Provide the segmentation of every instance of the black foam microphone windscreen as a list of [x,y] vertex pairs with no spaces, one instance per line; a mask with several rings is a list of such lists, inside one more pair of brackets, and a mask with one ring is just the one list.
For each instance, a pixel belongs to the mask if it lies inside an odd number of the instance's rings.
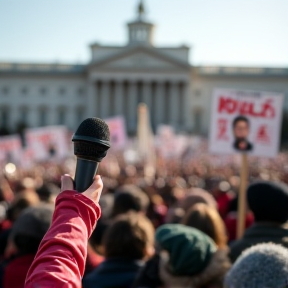
[[74,143],[74,153],[77,158],[77,162],[74,182],[76,191],[80,192],[84,192],[92,184],[93,180],[98,168],[99,164],[106,155],[108,150],[110,147],[110,133],[108,125],[101,119],[97,118],[88,118],[81,123],[73,136],[72,140]]

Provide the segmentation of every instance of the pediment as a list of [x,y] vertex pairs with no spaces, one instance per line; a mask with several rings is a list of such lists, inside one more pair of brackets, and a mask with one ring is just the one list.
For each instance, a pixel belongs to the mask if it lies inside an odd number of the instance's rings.
[[151,48],[145,48],[141,47],[137,48],[131,49],[114,56],[92,64],[91,66],[96,68],[96,67],[108,69],[117,69],[115,70],[124,69],[138,69],[136,70],[143,69],[151,69],[155,70],[159,69],[160,70],[164,69],[166,70],[185,69],[190,68],[188,64],[181,62],[155,51],[157,49]]

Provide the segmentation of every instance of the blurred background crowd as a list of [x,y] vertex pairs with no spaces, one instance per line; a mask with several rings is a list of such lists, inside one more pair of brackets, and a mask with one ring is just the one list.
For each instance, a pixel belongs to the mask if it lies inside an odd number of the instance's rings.
[[[238,157],[221,158],[208,156],[203,145],[195,153],[183,152],[180,158],[163,158],[156,149],[156,159],[154,168],[140,161],[131,163],[131,157],[126,157],[124,151],[110,152],[101,164],[99,172],[104,182],[104,188],[100,201],[102,215],[90,240],[83,287],[223,287],[224,276],[233,263],[246,248],[262,242],[273,242],[288,247],[288,231],[284,224],[288,218],[287,208],[288,202],[287,173],[285,165],[288,155],[283,153],[273,160],[252,158],[249,163],[250,169],[249,183],[254,183],[248,190],[248,203],[250,207],[246,212],[246,232],[243,239],[236,241],[237,205],[237,197],[240,182],[239,173],[239,161]],[[23,287],[26,274],[33,259],[42,238],[50,225],[55,200],[60,191],[61,175],[68,173],[72,175],[75,168],[74,156],[60,160],[53,159],[37,163],[28,169],[19,168],[11,169],[12,163],[5,164],[1,179],[1,215],[0,236],[1,258],[1,287]],[[274,267],[279,260],[283,271],[287,268],[287,259],[281,264],[277,251],[272,253],[277,259],[272,261]],[[272,250],[280,247],[259,247],[261,257]],[[170,263],[172,270],[164,271],[165,264]],[[279,282],[283,281],[283,275],[280,275]],[[171,253],[166,255],[162,251]]]

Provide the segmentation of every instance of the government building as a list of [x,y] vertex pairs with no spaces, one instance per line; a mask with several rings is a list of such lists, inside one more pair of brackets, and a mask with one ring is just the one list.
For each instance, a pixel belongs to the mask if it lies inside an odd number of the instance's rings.
[[122,114],[126,121],[127,130],[130,135],[135,134],[137,126],[137,104],[144,102],[149,108],[151,122],[154,132],[160,124],[172,125],[176,131],[207,135],[210,121],[210,106],[213,88],[227,88],[263,91],[281,92],[286,96],[284,108],[288,112],[288,68],[236,67],[217,67],[195,66],[189,62],[189,47],[185,46],[165,47],[155,47],[153,42],[155,29],[153,23],[147,22],[145,17],[144,4],[140,2],[136,19],[127,24],[128,36],[127,46],[111,46],[95,43],[91,45],[91,61],[85,65],[67,65],[51,63],[12,63],[0,62],[0,125],[1,131],[15,132],[18,127],[33,127],[63,124],[74,130],[82,120],[88,117],[99,117],[105,119]]

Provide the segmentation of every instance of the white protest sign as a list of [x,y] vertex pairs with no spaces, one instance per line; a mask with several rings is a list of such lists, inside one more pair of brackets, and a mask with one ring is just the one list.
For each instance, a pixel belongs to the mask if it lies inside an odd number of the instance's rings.
[[35,128],[27,129],[25,134],[27,142],[27,147],[32,151],[34,160],[41,161],[48,160],[52,158],[61,160],[61,158],[66,157],[69,152],[69,148],[67,140],[67,128],[64,126],[46,126],[48,127]]
[[127,137],[125,123],[124,117],[120,116],[115,117],[106,119],[105,120],[105,121],[109,127],[110,132],[110,136],[111,148],[115,150],[124,149],[126,145],[127,139]]
[[278,93],[266,92],[244,91],[221,89],[216,89],[213,94],[212,105],[212,110],[209,141],[209,152],[217,154],[247,153],[255,156],[274,157],[278,154],[279,148],[280,135],[283,103],[283,95]]
[[186,136],[182,135],[176,135],[174,132],[174,128],[168,125],[161,125],[158,127],[157,136],[157,146],[160,153],[164,158],[169,158],[178,157],[182,155],[182,154],[188,146],[189,144],[189,140]]
[[13,135],[9,136],[4,136],[0,137],[0,162],[12,162],[17,163],[21,154],[22,146],[20,137],[17,135]]

